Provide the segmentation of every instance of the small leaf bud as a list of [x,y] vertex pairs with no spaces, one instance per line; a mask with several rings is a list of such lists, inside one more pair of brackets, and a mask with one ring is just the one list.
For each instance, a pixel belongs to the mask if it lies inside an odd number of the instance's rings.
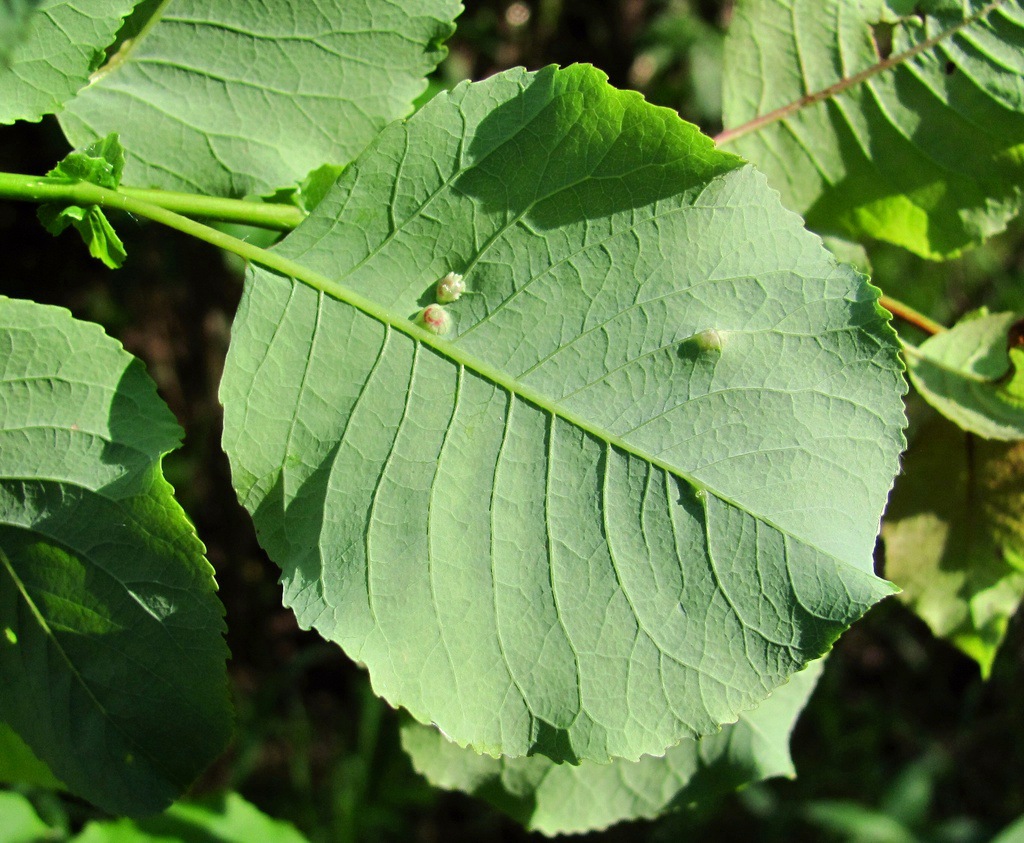
[[422,310],[418,319],[418,323],[432,333],[439,335],[443,335],[448,333],[451,327],[452,321],[450,314],[446,311],[444,307],[438,304],[430,304]]
[[438,302],[443,303],[450,303],[458,300],[465,291],[465,286],[462,275],[454,272],[449,272],[438,282],[436,290],[436,297]]

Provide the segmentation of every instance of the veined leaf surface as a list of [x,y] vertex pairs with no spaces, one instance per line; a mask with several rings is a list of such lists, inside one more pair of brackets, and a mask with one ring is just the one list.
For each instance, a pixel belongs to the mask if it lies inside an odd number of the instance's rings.
[[794,725],[814,688],[822,668],[816,662],[779,688],[765,701],[716,734],[697,740],[684,740],[659,757],[646,756],[635,762],[618,759],[606,765],[587,761],[579,765],[557,764],[541,756],[513,759],[482,756],[447,741],[433,728],[410,722],[402,726],[402,744],[417,771],[435,786],[480,796],[530,829],[549,835],[589,832],[631,819],[653,819],[669,811],[707,801],[749,783],[773,777],[796,775],[789,751],[789,741]]
[[181,793],[223,747],[230,734],[222,612],[204,550],[160,470],[161,457],[179,444],[180,431],[141,364],[97,326],[75,320],[63,309],[0,297],[0,573],[0,719],[11,726],[68,789],[111,812],[134,814],[160,810]]
[[462,8],[460,0],[331,0],[317,3],[306,0],[170,0],[158,8],[149,23],[133,38],[61,116],[61,125],[74,146],[82,146],[115,131],[131,154],[125,174],[125,183],[231,196],[266,192],[298,181],[324,163],[348,163],[388,121],[404,115],[425,86],[425,78],[446,53],[442,43],[454,29],[453,21]]
[[38,121],[42,116],[59,111],[66,101],[88,83],[91,72],[102,62],[105,48],[113,42],[124,18],[140,0],[42,0],[36,4],[15,1],[14,10],[3,13],[14,29],[7,33],[7,56],[0,64],[0,123],[12,123],[18,120]]
[[[227,450],[238,495],[252,512],[264,546],[282,567],[285,598],[299,618],[367,664],[376,691],[463,745],[516,757],[538,751],[558,760],[636,758],[731,721],[816,656],[889,588],[870,569],[875,533],[902,442],[901,367],[874,288],[828,255],[755,171],[669,112],[611,88],[593,67],[510,72],[439,96],[406,122],[389,126],[277,251],[328,280],[331,295],[263,270],[252,272],[236,320],[222,387]],[[448,308],[454,331],[443,340],[410,323],[447,271],[463,272],[469,291]]]
[[789,207],[804,215],[810,228],[859,238],[872,237],[890,241],[929,258],[947,257],[998,232],[1020,212],[1024,180],[1024,11],[1019,0],[921,0],[740,0],[726,42],[723,142],[761,168]]

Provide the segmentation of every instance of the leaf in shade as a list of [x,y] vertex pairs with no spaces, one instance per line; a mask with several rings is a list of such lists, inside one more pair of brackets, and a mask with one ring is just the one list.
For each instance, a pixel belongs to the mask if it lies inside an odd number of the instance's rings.
[[978,662],[984,676],[988,675],[1010,619],[1024,596],[1024,442],[1006,443],[980,439],[937,417],[921,428],[905,460],[905,474],[894,490],[881,533],[885,542],[886,574],[903,589],[900,599],[926,622],[937,636],[947,639]]
[[990,439],[1011,440],[1024,439],[1024,319],[1013,313],[988,314],[984,309],[966,316],[950,330],[931,337],[919,347],[905,346],[908,369],[913,385],[932,406],[963,429]]
[[414,768],[436,787],[464,792],[485,799],[531,830],[550,835],[593,832],[625,820],[652,819],[669,811],[701,803],[750,783],[773,777],[796,775],[788,749],[790,734],[820,675],[821,663],[815,662],[778,689],[755,709],[743,713],[737,723],[725,725],[720,733],[686,741],[668,749],[663,757],[646,756],[635,762],[618,759],[606,765],[587,761],[579,765],[557,764],[542,756],[512,759],[483,756],[449,742],[433,728],[409,721],[401,729],[402,746],[411,757]]
[[317,3],[306,0],[216,0],[179,0],[158,9],[61,116],[61,125],[75,147],[117,130],[132,153],[125,176],[131,184],[237,197],[267,193],[302,180],[309,171],[325,163],[344,164],[351,160],[386,123],[409,112],[430,73],[447,52],[442,44],[454,29],[453,20],[463,8],[458,0],[356,1]]
[[930,258],[948,257],[1001,231],[1021,211],[1024,177],[1024,11],[1019,0],[920,0],[739,0],[726,42],[724,123],[728,127],[719,140],[763,169],[787,206],[805,216],[810,228],[860,239],[878,237]]
[[161,472],[161,458],[179,444],[180,431],[141,364],[97,326],[74,320],[66,310],[0,297],[0,537],[0,716],[72,792],[111,812],[132,814],[159,811],[182,792],[222,748],[231,734],[221,608],[204,550]]
[[[660,753],[684,737],[716,731],[822,653],[849,624],[892,589],[872,574],[872,553],[881,510],[902,444],[901,365],[874,287],[831,257],[754,171],[673,114],[609,86],[599,70],[577,66],[530,73],[516,69],[439,95],[408,120],[391,125],[344,174],[307,220],[274,250],[333,295],[261,269],[251,273],[237,316],[221,389],[233,482],[271,556],[283,567],[284,599],[300,619],[367,665],[377,693],[456,740],[492,754],[598,760]],[[448,271],[463,273],[469,291],[448,308],[453,330],[445,340],[411,323]]]

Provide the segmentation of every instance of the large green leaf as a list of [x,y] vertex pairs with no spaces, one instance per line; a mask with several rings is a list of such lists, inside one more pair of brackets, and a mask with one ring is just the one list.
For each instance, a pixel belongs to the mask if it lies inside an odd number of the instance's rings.
[[882,532],[885,542],[886,574],[904,590],[899,597],[940,636],[946,638],[977,661],[987,677],[1009,621],[1024,597],[1024,442],[1009,443],[981,440],[940,418],[922,427],[907,455],[904,474],[894,490]]
[[1024,10],[1018,0],[742,0],[737,4],[726,46],[725,126],[721,140],[759,166],[790,208],[804,214],[811,228],[862,238],[872,237],[890,241],[929,257],[948,256],[999,231],[1020,211],[1024,168]]
[[982,310],[968,315],[952,329],[931,337],[919,347],[905,345],[908,368],[914,386],[931,405],[964,429],[987,438],[1005,440],[1024,439],[1024,318],[1014,313],[990,314]]
[[57,111],[80,89],[88,83],[90,75],[104,59],[104,50],[114,39],[123,19],[140,0],[42,0],[32,12],[24,2],[12,26],[17,25],[11,36],[17,43],[11,42],[8,62],[0,61],[0,123],[12,123],[18,120],[38,120],[43,116]]
[[[715,731],[827,649],[844,628],[890,590],[870,569],[875,533],[902,442],[902,378],[891,332],[865,279],[831,258],[752,168],[723,152],[674,113],[609,87],[600,71],[578,65],[567,70],[511,71],[439,96],[406,122],[389,126],[278,250],[354,306],[265,270],[252,273],[238,312],[222,385],[226,446],[238,495],[253,514],[263,545],[283,569],[284,596],[299,618],[367,664],[376,691],[455,740],[492,754],[599,760],[659,753],[684,737]],[[447,271],[461,272],[470,291],[448,307],[453,332],[448,342],[410,323]]]
[[158,811],[185,788],[224,745],[230,732],[221,607],[203,548],[160,471],[161,456],[177,446],[181,433],[141,364],[97,326],[74,320],[65,310],[2,298],[0,302],[0,645],[0,715],[72,791],[115,813]]
[[61,124],[75,147],[117,131],[131,154],[125,176],[126,183],[232,196],[266,192],[300,180],[311,170],[327,162],[348,163],[388,121],[406,114],[445,50],[441,45],[454,29],[453,20],[462,8],[460,0],[329,0],[314,3],[307,0],[171,0],[159,8],[147,24],[61,116]]
[[696,740],[685,740],[659,757],[646,756],[635,762],[618,759],[607,765],[584,761],[581,765],[557,764],[541,756],[514,759],[483,756],[451,744],[433,728],[410,722],[402,727],[402,745],[412,758],[413,766],[435,786],[464,792],[484,798],[528,828],[549,835],[588,832],[627,820],[656,817],[670,810],[700,803],[754,781],[795,774],[789,751],[789,737],[820,675],[820,663],[814,663],[782,686],[754,710],[743,713],[737,723],[724,726],[722,732]]

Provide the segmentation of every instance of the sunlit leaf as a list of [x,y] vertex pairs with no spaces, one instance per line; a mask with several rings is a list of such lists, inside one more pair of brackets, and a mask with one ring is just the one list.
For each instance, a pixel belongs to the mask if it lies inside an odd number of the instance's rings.
[[87,84],[91,74],[103,60],[105,48],[113,41],[125,15],[129,13],[140,0],[41,0],[34,11],[28,9],[28,3],[15,1],[16,17],[7,19],[11,27],[7,43],[9,51],[6,61],[0,61],[0,124],[12,123],[18,120],[38,120],[43,116],[60,110],[66,101]]
[[21,794],[0,791],[0,843],[38,843],[49,838],[51,830],[41,819],[29,800]]
[[10,784],[33,785],[51,789],[62,789],[63,787],[48,768],[9,726],[0,721],[0,782]]
[[270,843],[306,843],[306,838],[288,823],[271,818],[236,793],[229,793],[195,802],[180,802],[173,805],[163,814],[138,820],[95,821],[88,824],[80,834],[73,838],[72,843]]
[[[252,513],[263,545],[283,568],[284,598],[300,618],[368,666],[375,690],[463,745],[516,757],[535,751],[559,759],[638,758],[731,721],[811,660],[891,587],[872,574],[874,535],[902,442],[901,367],[874,288],[823,250],[753,168],[722,152],[678,115],[611,88],[593,67],[513,71],[439,95],[409,120],[389,127],[277,251],[324,280],[343,301],[263,270],[252,273],[237,316],[222,386],[227,450],[238,495]],[[453,327],[446,341],[411,324],[449,270],[464,274],[468,291],[447,309]]]
[[300,180],[324,163],[344,164],[357,154],[387,122],[409,112],[428,75],[445,54],[444,41],[454,29],[453,21],[462,8],[460,0],[405,0],[398,2],[279,0],[269,3],[256,0],[176,0],[159,8],[60,117],[63,129],[76,147],[116,130],[131,153],[125,179],[132,184],[233,196],[267,193]]
[[[76,229],[92,256],[98,259],[111,269],[120,268],[126,258],[126,253],[122,242],[100,206],[43,204],[38,208],[38,216],[44,227],[56,237],[71,225]],[[115,133],[69,154],[46,174],[48,179],[72,182],[88,182],[109,189],[115,189],[120,183],[125,163],[125,153]]]
[[0,5],[0,73],[10,67],[13,50],[28,36],[29,24],[33,13],[40,4],[41,0],[4,0]]
[[1000,832],[990,843],[1024,843],[1024,816]]

